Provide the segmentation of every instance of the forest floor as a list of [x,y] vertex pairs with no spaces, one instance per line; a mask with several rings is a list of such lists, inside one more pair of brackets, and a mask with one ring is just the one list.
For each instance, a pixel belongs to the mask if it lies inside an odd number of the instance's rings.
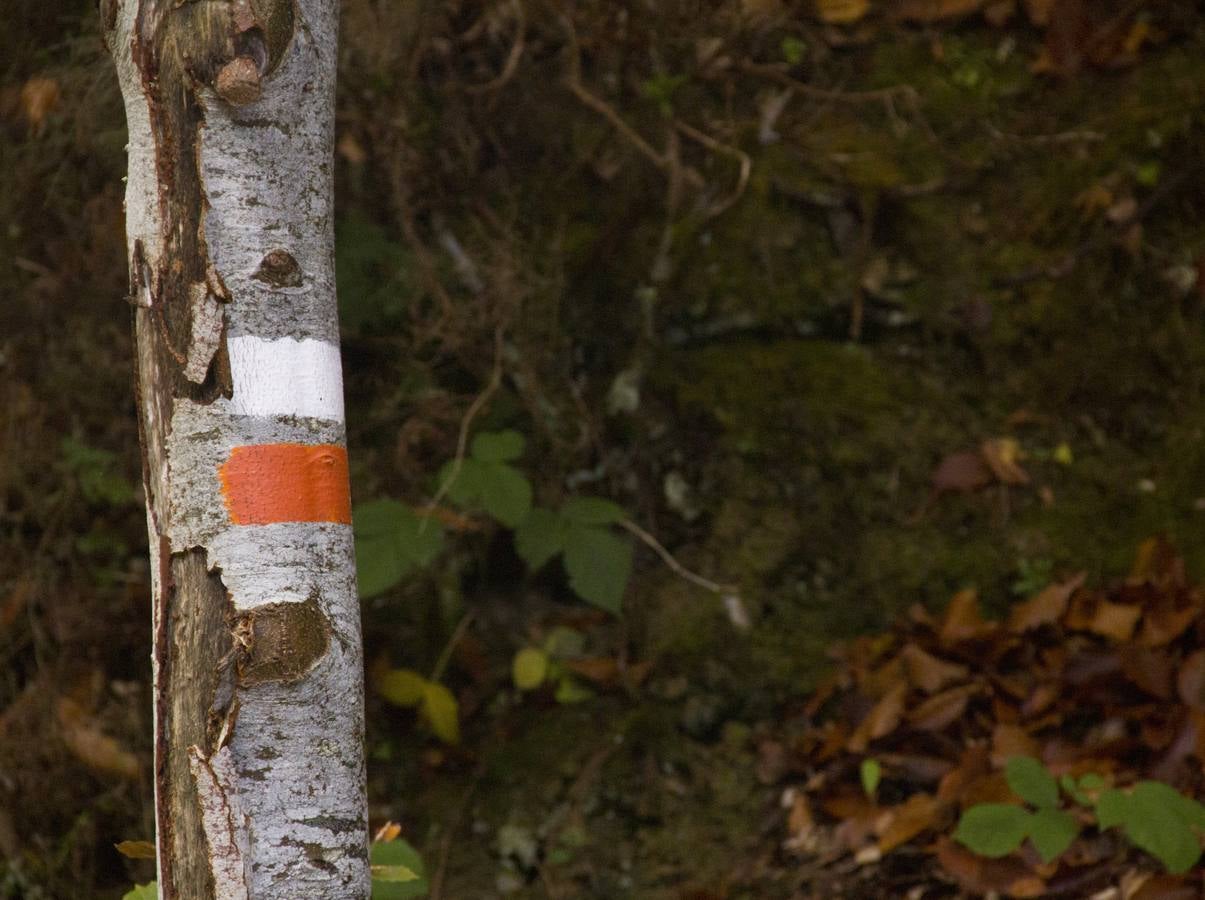
[[[1081,570],[1097,585],[1125,575],[1142,540],[1165,534],[1198,577],[1205,573],[1205,200],[1205,16],[1194,2],[719,2],[541,4],[346,0],[341,41],[337,236],[354,500],[389,498],[423,510],[462,433],[519,431],[526,449],[513,463],[544,508],[577,494],[605,498],[715,592],[679,574],[641,539],[619,616],[581,602],[558,562],[530,575],[509,526],[443,500],[443,549],[365,602],[372,824],[395,820],[424,858],[433,898],[807,898],[803,860],[790,846],[784,783],[764,758],[829,669],[834,643],[883,630],[916,603],[938,614],[958,591],[974,586],[989,615]],[[112,850],[115,841],[151,838],[148,585],[138,471],[122,232],[123,112],[91,6],[18,1],[0,40],[0,536],[0,897],[115,897],[153,870]],[[455,697],[459,740],[452,744],[378,691],[385,670],[435,672]],[[511,682],[516,653],[555,641],[573,680],[521,692]]]

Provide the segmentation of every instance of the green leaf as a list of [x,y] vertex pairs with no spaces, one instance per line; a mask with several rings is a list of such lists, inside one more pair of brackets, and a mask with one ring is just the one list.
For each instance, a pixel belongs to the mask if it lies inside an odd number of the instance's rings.
[[1089,796],[1080,790],[1075,780],[1072,776],[1064,774],[1059,780],[1059,784],[1063,791],[1078,803],[1082,805],[1090,805],[1091,801]]
[[538,570],[563,549],[565,530],[563,520],[554,512],[541,508],[533,508],[515,529],[514,538],[516,552],[533,572]]
[[585,701],[593,697],[595,693],[575,679],[567,675],[559,680],[554,696],[557,702],[564,705],[568,705]]
[[153,880],[143,885],[136,885],[124,894],[122,900],[158,900],[158,895],[157,882]]
[[372,881],[405,883],[415,881],[420,878],[415,872],[406,866],[398,865],[372,865],[371,870]]
[[443,531],[439,523],[431,519],[420,519],[411,508],[395,500],[383,498],[357,505],[353,512],[357,572],[360,595],[365,598],[375,596],[396,585],[415,565],[427,565],[443,548]]
[[1087,773],[1079,779],[1078,786],[1081,791],[1098,791],[1105,787],[1107,783],[1103,777],[1094,773]]
[[377,871],[373,871],[372,900],[412,900],[426,895],[430,889],[425,877],[425,869],[420,855],[409,843],[402,839],[396,839],[388,842],[373,842],[370,847],[370,862],[374,867],[403,868],[417,875],[417,880],[401,881],[386,880],[377,876]]
[[540,686],[544,681],[548,671],[549,658],[542,650],[528,647],[520,650],[514,657],[512,665],[512,675],[514,683],[519,690],[532,690]]
[[867,797],[873,798],[881,781],[882,769],[878,760],[873,758],[867,758],[862,761],[860,768],[860,776],[863,789]]
[[593,525],[613,524],[623,520],[627,515],[620,506],[608,500],[590,497],[574,497],[567,500],[561,508],[561,514],[566,520],[582,524]]
[[574,523],[570,526],[565,538],[564,561],[572,589],[583,599],[612,613],[619,614],[632,563],[632,548],[630,542],[616,536],[604,528]]
[[1136,785],[1125,807],[1124,829],[1127,836],[1135,845],[1158,858],[1170,873],[1179,874],[1186,872],[1195,865],[1201,854],[1200,841],[1192,826],[1200,822],[1200,816],[1194,806],[1201,806],[1162,782],[1144,781]]
[[1096,803],[1096,814],[1098,826],[1102,829],[1106,829],[1118,826],[1125,822],[1129,814],[1130,802],[1130,797],[1117,789],[1109,789],[1102,792],[1098,797]]
[[423,676],[413,670],[403,669],[396,669],[386,672],[376,683],[377,692],[388,702],[404,707],[414,707],[421,704],[428,681]]
[[1006,764],[1006,778],[1011,790],[1025,801],[1039,808],[1057,807],[1059,798],[1058,784],[1055,779],[1037,759],[1025,756],[1010,758]]
[[450,691],[443,685],[433,682],[426,682],[423,688],[423,696],[419,708],[422,715],[437,736],[447,744],[458,744],[459,737],[458,703]]
[[581,631],[565,626],[554,626],[545,638],[542,645],[545,652],[551,657],[559,659],[568,659],[581,656],[585,649],[585,636]]
[[1029,837],[1042,860],[1048,863],[1062,854],[1070,845],[1079,833],[1079,825],[1076,819],[1069,813],[1050,807],[1040,809],[1032,815],[1029,825]]
[[993,858],[1003,857],[1016,850],[1028,834],[1031,814],[1021,807],[1010,804],[993,803],[972,806],[964,812],[953,835],[954,839],[976,853]]
[[511,466],[498,462],[478,462],[480,469],[480,493],[482,504],[486,511],[501,523],[513,528],[519,525],[530,513],[532,500],[532,487],[527,478]]
[[496,432],[483,432],[476,435],[472,441],[470,453],[473,458],[486,462],[508,462],[518,458],[522,455],[525,445],[525,439],[523,435],[513,429]]
[[[479,460],[468,458],[462,459],[458,470],[454,459],[450,460],[441,467],[437,476],[437,480],[440,490],[446,490],[447,495],[452,502],[461,507],[469,507],[475,505],[481,496],[482,471],[483,465]],[[455,469],[455,479],[449,483]]]

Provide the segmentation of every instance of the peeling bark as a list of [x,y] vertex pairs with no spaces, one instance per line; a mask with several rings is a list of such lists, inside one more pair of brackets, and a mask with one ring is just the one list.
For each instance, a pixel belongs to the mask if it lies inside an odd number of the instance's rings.
[[131,291],[137,347],[136,379],[153,569],[157,835],[160,895],[165,898],[367,898],[367,826],[364,796],[362,662],[351,531],[334,287],[331,181],[336,0],[101,0],[101,16],[121,81],[130,134],[126,209]]

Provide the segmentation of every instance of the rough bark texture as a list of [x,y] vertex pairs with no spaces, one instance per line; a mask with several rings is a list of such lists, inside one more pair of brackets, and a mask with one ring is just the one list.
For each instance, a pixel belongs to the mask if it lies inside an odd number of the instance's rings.
[[363,751],[362,659],[350,521],[334,286],[331,170],[337,3],[333,0],[101,0],[102,18],[119,73],[128,121],[127,235],[137,348],[137,382],[154,579],[156,779],[160,896],[168,898],[355,898],[369,895]]

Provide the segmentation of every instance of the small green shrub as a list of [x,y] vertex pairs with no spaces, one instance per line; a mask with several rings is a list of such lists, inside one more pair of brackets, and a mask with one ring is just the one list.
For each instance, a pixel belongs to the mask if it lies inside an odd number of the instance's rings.
[[[966,809],[957,826],[953,838],[977,854],[995,858],[1009,855],[1028,839],[1045,863],[1063,854],[1080,832],[1082,818],[1093,820],[1099,829],[1119,827],[1134,845],[1156,857],[1170,873],[1181,874],[1195,866],[1201,854],[1201,834],[1205,829],[1205,806],[1158,781],[1143,781],[1126,790],[1108,787],[1101,776],[1089,773],[1077,779],[1065,775],[1059,781],[1037,760],[1030,757],[1015,757],[1005,765],[1009,787],[1026,806],[1009,803],[979,804]],[[1080,808],[1078,816],[1061,808],[1062,793]]]

